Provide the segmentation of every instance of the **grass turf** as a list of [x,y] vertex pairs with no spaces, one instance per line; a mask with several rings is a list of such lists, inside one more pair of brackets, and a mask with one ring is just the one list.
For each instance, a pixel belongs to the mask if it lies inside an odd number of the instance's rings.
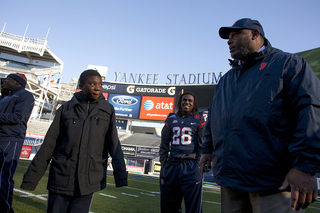
[[[158,177],[147,176],[134,174],[129,174],[129,186],[127,187],[116,188],[114,185],[114,180],[111,172],[108,172],[107,186],[105,189],[95,193],[90,211],[93,213],[116,212],[123,213],[155,213],[160,212],[160,196],[159,181]],[[30,191],[21,190],[20,187],[23,175],[31,161],[24,160],[20,160],[14,177],[15,183],[15,189],[13,197],[13,207],[16,213],[43,213],[46,209],[46,204],[47,192],[46,187],[48,176],[48,171],[44,176],[39,183],[35,191],[29,192]],[[206,183],[203,189],[203,212],[217,213],[220,212],[220,193],[218,188],[214,184]],[[313,203],[306,211],[306,213],[315,213],[320,211],[320,203]]]

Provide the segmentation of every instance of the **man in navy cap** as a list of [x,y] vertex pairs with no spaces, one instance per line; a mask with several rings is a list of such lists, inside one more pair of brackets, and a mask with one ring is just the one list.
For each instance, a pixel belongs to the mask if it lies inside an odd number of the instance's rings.
[[320,83],[317,77],[304,59],[296,55],[287,53],[272,47],[266,38],[263,28],[259,22],[248,18],[237,20],[231,27],[220,27],[219,34],[221,38],[227,39],[231,56],[235,60],[230,60],[231,69],[222,77],[216,88],[214,97],[210,106],[200,164],[200,172],[207,172],[211,166],[211,160],[213,160],[213,171],[215,180],[221,187],[221,210],[225,213],[241,212],[284,213],[298,211],[304,212],[308,205],[317,199],[317,186],[315,174],[320,168]]
[[7,95],[0,100],[0,181],[0,212],[13,212],[12,205],[13,188],[14,186],[13,176],[17,165],[22,147],[25,137],[28,120],[32,111],[34,103],[34,98],[32,94],[25,89],[27,79],[24,74],[17,73],[13,73],[8,75],[3,88],[7,91]]

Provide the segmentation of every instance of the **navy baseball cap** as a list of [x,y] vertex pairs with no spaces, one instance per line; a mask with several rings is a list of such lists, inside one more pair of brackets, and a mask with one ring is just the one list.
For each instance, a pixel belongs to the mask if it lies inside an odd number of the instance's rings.
[[260,21],[249,19],[251,18],[244,18],[237,21],[230,27],[221,27],[219,30],[219,34],[221,38],[225,39],[229,39],[229,35],[231,31],[236,30],[244,29],[255,30],[255,29],[259,30],[259,31],[263,38],[264,36],[264,32],[262,26],[259,22]]

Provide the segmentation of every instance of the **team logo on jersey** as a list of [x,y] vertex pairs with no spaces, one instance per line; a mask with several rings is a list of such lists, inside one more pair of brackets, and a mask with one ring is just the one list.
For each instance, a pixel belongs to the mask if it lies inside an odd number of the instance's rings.
[[173,121],[171,122],[173,123],[177,123],[179,121],[175,120]]
[[197,114],[193,117],[197,120],[201,119],[200,118],[200,114]]

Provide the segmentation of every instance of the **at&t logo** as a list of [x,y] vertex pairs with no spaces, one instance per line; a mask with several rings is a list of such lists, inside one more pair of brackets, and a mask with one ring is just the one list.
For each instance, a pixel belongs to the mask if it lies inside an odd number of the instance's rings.
[[143,105],[144,109],[149,111],[149,110],[153,109],[154,105],[154,102],[151,100],[146,100]]

